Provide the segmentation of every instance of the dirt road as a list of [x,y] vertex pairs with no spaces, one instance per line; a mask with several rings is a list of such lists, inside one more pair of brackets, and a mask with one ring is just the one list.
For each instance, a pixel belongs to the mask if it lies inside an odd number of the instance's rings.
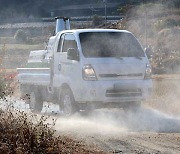
[[118,153],[165,153],[169,154],[172,153],[176,154],[180,153],[180,134],[172,133],[174,134],[164,133],[146,133],[140,132],[142,133],[121,133],[116,135],[118,136],[113,136],[109,137],[103,136],[88,137],[85,142],[92,143],[93,143],[102,149],[107,152]]
[[119,153],[173,153],[175,154],[180,153],[180,118],[171,117],[156,110],[144,107],[140,109],[137,113],[132,112],[126,113],[121,110],[103,110],[95,111],[90,115],[86,116],[78,114],[73,117],[67,119],[59,118],[57,120],[56,129],[58,133],[67,135],[77,139],[85,141],[85,143],[91,145],[95,145],[106,152]]

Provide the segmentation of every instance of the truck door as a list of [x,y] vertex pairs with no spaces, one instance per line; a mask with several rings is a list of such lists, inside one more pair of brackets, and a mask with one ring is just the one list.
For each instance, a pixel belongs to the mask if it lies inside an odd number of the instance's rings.
[[58,40],[59,40],[57,44],[55,42],[54,47],[55,49],[51,60],[50,67],[51,71],[50,76],[50,87],[56,87],[56,84],[58,81],[59,76],[60,72],[59,62],[61,50],[62,49],[62,45],[64,37],[64,34],[62,34]]
[[59,42],[57,47],[57,51],[55,51],[54,55],[53,59],[54,57],[54,66],[53,71],[54,69],[54,74],[57,78],[58,73],[59,75],[61,71],[60,56],[62,53],[62,47],[65,34],[62,34],[59,39]]
[[[73,60],[68,59],[67,56],[67,52],[68,50],[74,48],[72,49],[78,50],[76,39],[74,35],[70,33],[68,33],[64,35],[60,41],[60,43],[62,39],[62,43],[60,51],[58,56],[57,57],[57,62],[56,66],[57,70],[55,77],[56,75],[55,82],[55,86],[61,86],[62,83],[66,83],[71,84],[72,80],[73,80],[73,84],[75,84],[77,83],[78,79],[80,73],[81,76],[81,72],[80,65],[79,61]],[[73,85],[73,87],[76,87],[76,85]],[[76,83],[74,83],[75,80],[76,82]]]

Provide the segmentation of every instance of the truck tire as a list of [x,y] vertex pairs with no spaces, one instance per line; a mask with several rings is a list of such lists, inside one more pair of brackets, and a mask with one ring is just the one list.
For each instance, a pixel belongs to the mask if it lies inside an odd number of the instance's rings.
[[72,115],[73,114],[78,111],[77,105],[75,103],[74,97],[70,89],[68,88],[67,88],[63,89],[63,90],[60,97],[60,109],[62,110],[63,114],[63,116],[67,117]]
[[30,99],[29,106],[31,111],[36,113],[37,112],[41,112],[41,111],[43,107],[43,102],[41,96],[38,92],[31,92],[30,95]]
[[140,109],[141,105],[141,102],[137,102],[139,101],[135,102],[129,102],[124,105],[123,110],[126,112],[136,112]]

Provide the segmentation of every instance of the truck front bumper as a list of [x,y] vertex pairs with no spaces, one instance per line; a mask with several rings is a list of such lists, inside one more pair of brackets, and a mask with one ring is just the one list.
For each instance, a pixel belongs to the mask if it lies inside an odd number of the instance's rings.
[[101,102],[103,103],[114,102],[118,103],[123,102],[142,101],[146,99],[151,95],[152,91],[152,80],[150,79],[148,80],[128,80],[108,81],[84,81],[80,84],[79,89],[74,91],[75,100],[80,103],[95,102]]

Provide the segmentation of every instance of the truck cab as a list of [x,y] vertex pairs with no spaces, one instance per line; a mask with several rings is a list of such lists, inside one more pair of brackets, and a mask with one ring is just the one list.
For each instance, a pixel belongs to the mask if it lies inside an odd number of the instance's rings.
[[151,69],[147,57],[140,44],[132,33],[123,30],[97,29],[88,29],[84,30],[73,30],[63,31],[58,34],[55,41],[53,68],[52,87],[61,91],[59,96],[62,106],[69,105],[68,109],[72,108],[72,104],[78,108],[82,106],[97,108],[102,107],[112,106],[127,107],[132,106],[146,99],[150,95],[152,90]]

